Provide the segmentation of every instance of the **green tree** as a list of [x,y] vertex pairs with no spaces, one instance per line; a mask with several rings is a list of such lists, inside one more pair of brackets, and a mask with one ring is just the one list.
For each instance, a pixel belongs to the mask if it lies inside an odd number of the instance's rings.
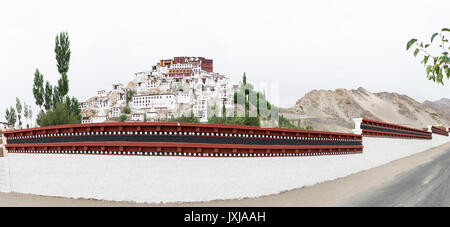
[[143,122],[147,122],[147,115],[148,114],[144,113],[144,117]]
[[[31,121],[33,115],[32,114],[32,109],[30,104],[28,107],[28,112],[29,110],[28,115],[28,119]],[[27,127],[28,129],[28,125],[27,123]]]
[[16,96],[16,108],[17,112],[18,126],[20,128],[22,128],[22,111],[23,107],[20,100]]
[[46,111],[50,110],[50,109],[53,105],[53,88],[51,84],[47,81],[46,82],[44,96],[44,108]]
[[39,71],[37,68],[34,74],[34,78],[33,89],[32,89],[35,100],[36,105],[37,105],[41,108],[44,102],[44,93],[43,80],[43,76]]
[[68,94],[69,88],[69,81],[67,75],[69,69],[69,65],[71,53],[69,37],[67,32],[60,32],[60,34],[56,36],[55,41],[55,47],[54,51],[56,55],[57,67],[61,77],[58,81],[57,89],[58,96],[61,98],[58,100],[62,100],[64,96]]
[[[444,28],[439,32],[435,33],[431,36],[430,43],[422,42],[415,38],[409,40],[406,46],[407,50],[411,49],[411,47],[415,46],[414,53],[413,51],[414,57],[421,56],[423,57],[421,64],[423,64],[426,70],[426,78],[436,83],[444,85],[443,79],[445,75],[449,80],[450,76],[450,60],[449,53],[450,47],[448,44],[449,40],[445,37],[444,32],[450,32],[450,28]],[[439,42],[433,42],[439,39]],[[434,50],[434,53],[431,51]]]
[[126,101],[126,105],[128,106],[130,101],[131,101],[133,94],[134,93],[130,90],[127,90],[125,95]]
[[71,112],[75,114],[75,115],[79,115],[81,119],[81,107],[79,102],[77,98],[73,97],[72,96],[70,108]]
[[26,122],[26,127],[29,128],[28,120],[29,116],[29,111],[28,106],[24,101],[24,119]]
[[42,126],[41,118],[42,120],[45,114],[46,114],[44,110],[41,109],[37,115],[36,118],[36,124],[40,126]]
[[60,93],[58,89],[58,86],[54,86],[53,88],[52,97],[52,101],[53,107],[56,106],[57,103],[62,103],[64,97],[60,95]]
[[246,85],[247,83],[247,79],[246,74],[244,71],[243,78],[243,84]]
[[16,112],[14,108],[12,107],[8,108],[10,109],[6,109],[6,113],[5,116],[8,126],[13,127],[15,127],[16,119]]
[[81,108],[78,101],[75,97],[69,98],[69,96],[66,96],[64,103],[65,107],[69,110],[70,113],[78,117],[80,120],[80,122],[82,117],[81,114]]
[[222,105],[222,117],[226,117],[227,113],[226,115],[226,111],[225,100],[223,100]]

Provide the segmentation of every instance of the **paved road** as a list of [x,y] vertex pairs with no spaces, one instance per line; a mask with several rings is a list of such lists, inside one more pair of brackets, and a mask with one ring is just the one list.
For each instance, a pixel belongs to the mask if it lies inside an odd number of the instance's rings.
[[352,201],[344,205],[349,206],[443,206],[450,207],[450,150],[447,150],[428,163],[425,163],[407,172],[396,177],[391,181],[374,189],[357,196]]

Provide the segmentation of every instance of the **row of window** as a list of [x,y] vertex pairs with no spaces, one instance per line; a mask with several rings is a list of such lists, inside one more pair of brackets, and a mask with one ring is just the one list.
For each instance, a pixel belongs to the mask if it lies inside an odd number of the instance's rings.
[[169,98],[173,99],[175,97],[172,95],[154,95],[150,96],[143,96],[133,97],[133,101],[145,100],[156,99]]

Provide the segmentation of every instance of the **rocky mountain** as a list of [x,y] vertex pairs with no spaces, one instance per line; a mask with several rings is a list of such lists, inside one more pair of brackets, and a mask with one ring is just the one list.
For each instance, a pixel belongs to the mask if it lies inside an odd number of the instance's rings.
[[436,111],[439,114],[448,121],[450,121],[450,99],[446,98],[442,98],[442,99],[435,101],[428,101],[423,102],[424,105],[429,107]]
[[396,93],[383,92],[377,93],[372,93],[361,87],[355,90],[337,89],[333,91],[329,90],[313,90],[300,99],[293,108],[283,110],[282,114],[293,121],[300,120],[302,125],[310,125],[319,130],[324,130],[350,132],[353,128],[353,118],[358,118],[362,117],[376,120],[389,122],[416,128],[423,128],[431,124],[438,124],[449,125],[449,120],[443,117],[435,110],[407,96]]

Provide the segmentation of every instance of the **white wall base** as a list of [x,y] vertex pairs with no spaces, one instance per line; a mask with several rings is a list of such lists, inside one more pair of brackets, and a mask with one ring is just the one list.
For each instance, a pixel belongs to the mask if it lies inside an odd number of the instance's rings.
[[8,159],[7,157],[1,157],[0,160],[0,192],[10,192],[11,187],[10,186],[9,172]]
[[179,202],[206,201],[220,199],[231,199],[247,197],[256,197],[316,184],[325,181],[342,177],[378,166],[397,159],[418,153],[450,141],[448,137],[433,134],[433,140],[375,138],[367,137],[363,138],[364,149],[363,154],[307,157],[228,158],[170,157],[81,155],[41,154],[23,154],[9,153],[10,180],[12,191],[22,193],[79,198],[90,198],[108,200],[158,203],[163,202]]

